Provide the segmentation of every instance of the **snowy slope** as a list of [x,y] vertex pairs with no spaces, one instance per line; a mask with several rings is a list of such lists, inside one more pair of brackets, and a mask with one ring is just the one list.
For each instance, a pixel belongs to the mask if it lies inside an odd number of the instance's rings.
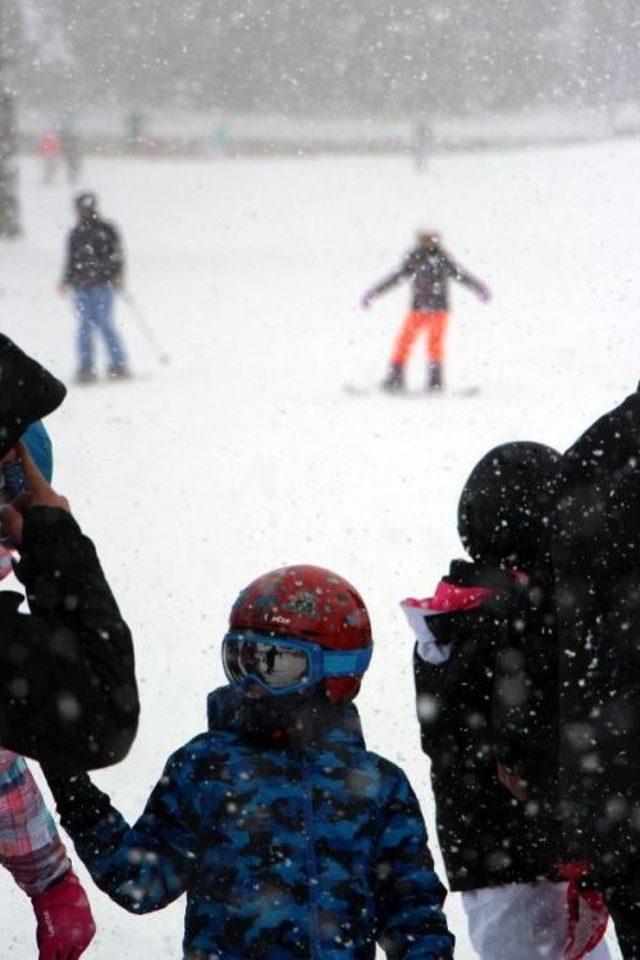
[[[265,568],[303,560],[336,568],[359,586],[370,607],[378,646],[360,702],[368,744],[406,767],[432,824],[427,765],[419,750],[410,667],[411,644],[397,605],[402,596],[427,594],[457,548],[454,511],[461,482],[477,457],[496,442],[523,437],[566,446],[590,419],[634,388],[639,374],[640,228],[636,184],[640,144],[616,144],[542,151],[461,156],[435,160],[430,175],[418,177],[402,159],[336,159],[217,162],[91,161],[82,183],[100,191],[104,212],[123,226],[131,263],[129,288],[150,315],[174,362],[159,369],[123,304],[119,313],[139,381],[72,389],[64,409],[51,420],[57,451],[57,483],[98,545],[104,565],[135,635],[144,715],[137,741],[125,763],[96,777],[128,817],[136,817],[169,752],[203,728],[205,692],[223,680],[218,651],[229,605],[242,585]],[[346,380],[366,383],[379,377],[408,292],[394,291],[365,315],[356,308],[361,291],[393,267],[418,226],[438,226],[455,255],[494,288],[495,300],[485,307],[464,290],[456,290],[448,375],[452,386],[483,385],[476,400],[347,398],[340,388]],[[73,322],[68,304],[54,293],[70,208],[67,186],[43,187],[34,163],[23,163],[25,238],[1,248],[0,301],[3,328],[65,378],[73,369]],[[129,959],[178,957],[183,908],[180,903],[155,917],[131,918],[91,889],[100,932],[88,957]],[[30,907],[8,878],[0,875],[3,956],[17,960],[33,957]],[[460,960],[471,960],[456,897],[448,902]],[[411,371],[420,384],[422,356]]]

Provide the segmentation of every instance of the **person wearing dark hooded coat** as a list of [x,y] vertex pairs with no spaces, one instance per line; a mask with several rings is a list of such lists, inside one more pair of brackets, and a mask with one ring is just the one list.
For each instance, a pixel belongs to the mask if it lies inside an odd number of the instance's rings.
[[28,489],[1,510],[2,534],[21,557],[14,570],[26,590],[30,613],[18,611],[25,598],[21,593],[7,591],[0,594],[0,746],[62,771],[78,771],[110,765],[125,757],[136,733],[139,708],[131,636],[105,578],[94,547],[70,513],[68,502],[51,488],[20,441],[28,427],[57,408],[67,394],[64,385],[0,333],[0,465],[18,456]]
[[402,605],[417,638],[414,660],[418,712],[423,750],[430,758],[438,835],[451,890],[461,892],[472,944],[482,960],[529,960],[540,955],[552,960],[581,955],[600,960],[611,956],[603,942],[587,953],[564,953],[568,938],[567,886],[553,865],[564,858],[556,813],[557,659],[550,592],[552,577],[545,529],[555,499],[555,483],[559,452],[536,443],[509,443],[491,450],[477,464],[465,484],[459,503],[459,533],[472,561],[454,560],[432,597],[425,601],[407,600]]
[[561,808],[567,845],[587,857],[591,868],[588,882],[602,891],[613,918],[624,960],[640,959],[640,459],[640,393],[635,393],[592,425],[563,456],[560,466],[559,504],[555,516],[552,549],[557,600],[560,661],[560,779]]

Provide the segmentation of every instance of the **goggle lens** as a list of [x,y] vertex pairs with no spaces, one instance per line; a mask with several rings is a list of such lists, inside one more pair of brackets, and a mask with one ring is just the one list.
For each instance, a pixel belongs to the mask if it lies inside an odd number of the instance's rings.
[[262,683],[266,687],[276,690],[299,685],[310,677],[311,667],[309,657],[304,650],[288,645],[245,638],[227,637],[224,642],[223,655],[225,670],[232,681],[239,683],[252,678]]

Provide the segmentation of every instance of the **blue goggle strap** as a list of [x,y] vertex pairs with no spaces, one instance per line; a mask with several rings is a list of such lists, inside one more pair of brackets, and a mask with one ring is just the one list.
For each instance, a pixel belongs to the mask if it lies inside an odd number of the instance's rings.
[[322,650],[322,669],[325,677],[339,677],[358,676],[363,674],[370,664],[372,653],[372,646],[349,651],[330,651]]

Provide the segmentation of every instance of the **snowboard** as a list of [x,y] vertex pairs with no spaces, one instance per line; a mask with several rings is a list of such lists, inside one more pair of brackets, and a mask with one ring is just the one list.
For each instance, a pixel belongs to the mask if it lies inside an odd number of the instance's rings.
[[343,390],[347,395],[355,397],[385,396],[391,399],[411,399],[436,400],[450,398],[471,398],[480,395],[480,387],[476,385],[430,392],[423,389],[413,388],[408,388],[398,391],[388,391],[377,385],[360,385],[352,383],[344,383]]

